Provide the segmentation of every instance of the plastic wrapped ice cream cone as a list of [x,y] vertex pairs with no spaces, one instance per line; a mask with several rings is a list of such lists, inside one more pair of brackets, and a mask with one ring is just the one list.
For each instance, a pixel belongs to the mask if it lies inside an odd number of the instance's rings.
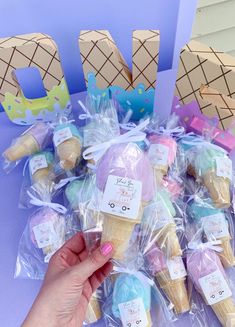
[[35,138],[31,135],[26,134],[22,136],[21,136],[16,143],[6,150],[4,153],[5,158],[10,161],[17,161],[26,156],[32,155],[34,153],[38,152],[40,149],[39,145]]
[[215,313],[222,326],[226,327],[231,321],[231,317],[235,315],[235,307],[234,302],[232,296],[232,292],[229,285],[227,278],[226,273],[221,263],[218,255],[212,250],[204,246],[203,248],[196,249],[187,255],[187,267],[189,275],[193,282],[195,287],[202,296],[206,304],[210,305]]
[[104,155],[98,165],[96,172],[96,182],[98,189],[104,193],[102,206],[101,210],[104,216],[103,226],[102,241],[110,241],[114,243],[114,247],[116,251],[113,258],[119,260],[123,258],[136,223],[137,224],[141,221],[143,210],[143,206],[151,200],[154,194],[153,171],[147,154],[141,150],[137,144],[132,143],[122,144],[113,145]]
[[97,299],[96,294],[93,294],[89,302],[87,310],[85,319],[87,323],[91,324],[99,320],[102,316],[99,300]]
[[55,128],[53,136],[53,140],[60,162],[61,167],[66,170],[70,170],[74,168],[80,159],[81,155],[82,145],[82,138],[76,126],[66,121],[64,123],[62,118],[61,123]]
[[151,275],[155,277],[160,287],[163,291],[168,299],[174,306],[174,311],[178,314],[186,312],[190,310],[189,300],[185,283],[186,271],[181,257],[177,257],[172,260],[167,260],[163,252],[157,246],[153,246],[146,254],[146,264]]
[[173,164],[176,157],[177,148],[177,144],[175,140],[171,136],[167,135],[160,135],[154,134],[149,136],[149,140],[151,144],[149,150],[149,157],[152,164],[154,168],[155,177],[157,184],[161,183],[161,182],[163,178],[167,174],[169,167]]
[[23,157],[31,155],[43,149],[48,144],[51,139],[51,129],[49,125],[41,122],[35,124],[31,127],[23,134],[18,138],[16,139],[15,143],[12,144],[3,154],[6,159],[12,162],[17,161],[23,158]]
[[[115,281],[112,299],[112,312],[115,318],[120,318],[122,325],[118,324],[118,326],[122,326],[137,325],[139,321],[146,322],[145,326],[150,327],[152,326],[152,321],[150,312],[151,306],[151,286],[146,283],[142,283],[140,279],[139,279],[133,275],[125,274],[120,274]],[[129,311],[131,311],[131,315],[130,316]]]
[[226,151],[219,147],[215,145],[208,142],[204,142],[197,146],[192,148],[189,153],[190,163],[195,169],[197,179],[206,186],[209,192],[215,207],[220,208],[227,208],[231,205],[230,191],[230,187],[232,176],[232,162],[228,156]]
[[68,170],[75,168],[77,162],[81,155],[81,144],[79,139],[77,138],[72,138],[58,145],[57,150],[58,155],[60,160],[60,164],[63,169]]
[[176,225],[174,219],[176,212],[171,200],[169,192],[163,189],[159,189],[154,200],[144,209],[144,223],[149,226],[152,234],[152,238],[161,250],[163,251],[167,258],[181,256],[182,252],[179,240],[177,234],[176,229]]
[[168,269],[164,269],[166,270],[161,271],[156,274],[156,278],[161,288],[165,293],[167,297],[171,302],[174,306],[174,309],[177,314],[183,313],[189,311],[190,309],[189,301],[187,292],[185,284],[185,278],[183,278],[172,280],[170,275]]
[[44,182],[50,178],[52,174],[54,157],[53,153],[49,151],[44,151],[38,153],[31,157],[29,163],[29,167],[31,178],[33,182]]
[[234,266],[235,264],[234,252],[231,243],[231,236],[230,234],[228,220],[226,216],[230,213],[221,209],[216,208],[214,202],[209,198],[203,198],[203,196],[197,196],[187,204],[187,212],[188,216],[196,222],[197,227],[202,229],[208,241],[215,240],[221,241],[220,247],[224,250],[218,253],[218,254],[224,267],[226,268]]
[[231,202],[230,191],[230,180],[227,178],[219,176],[218,177],[214,170],[208,170],[203,176],[203,181],[209,192],[214,204],[217,208],[227,208],[229,207]]
[[115,250],[113,257],[116,260],[122,260],[128,247],[128,244],[131,238],[135,225],[141,221],[139,219],[139,221],[135,219],[133,220],[115,216],[115,215],[108,214],[104,214],[103,222],[103,226],[102,237],[101,242],[108,242],[108,241],[112,242]]

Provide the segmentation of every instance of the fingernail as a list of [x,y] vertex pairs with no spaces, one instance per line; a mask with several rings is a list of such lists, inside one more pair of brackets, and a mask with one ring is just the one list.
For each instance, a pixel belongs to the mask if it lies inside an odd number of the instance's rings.
[[113,248],[112,244],[110,243],[106,243],[102,244],[100,249],[102,254],[102,255],[106,256],[112,252]]

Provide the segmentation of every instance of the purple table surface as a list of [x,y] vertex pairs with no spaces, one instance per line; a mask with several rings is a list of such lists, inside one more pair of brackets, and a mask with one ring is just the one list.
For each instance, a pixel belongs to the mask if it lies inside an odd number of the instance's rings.
[[[0,325],[3,327],[15,327],[20,326],[30,308],[41,285],[41,281],[14,279],[15,262],[17,255],[18,244],[26,223],[28,217],[31,211],[18,209],[19,194],[23,178],[22,174],[23,168],[23,163],[20,163],[10,174],[6,175],[4,171],[0,167],[0,208],[1,212],[0,225]],[[25,128],[12,124],[4,113],[0,113],[1,138],[0,147],[0,153],[2,153],[14,137],[18,136]],[[194,326],[192,327],[206,326],[203,324],[201,325],[196,322],[192,326],[192,321],[189,320],[189,315],[186,316],[170,326],[184,327]],[[80,93],[72,97],[74,105],[74,109],[77,110],[77,99],[83,99],[86,93]],[[92,326],[106,326],[102,320]],[[212,319],[210,326],[216,327],[219,325]]]

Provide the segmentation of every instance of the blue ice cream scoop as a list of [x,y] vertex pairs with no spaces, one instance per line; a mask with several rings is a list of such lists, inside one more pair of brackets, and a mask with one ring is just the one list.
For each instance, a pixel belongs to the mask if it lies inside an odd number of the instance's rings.
[[114,287],[113,294],[113,300],[112,309],[113,315],[117,318],[121,318],[119,307],[119,304],[124,303],[135,300],[139,298],[143,301],[144,307],[149,318],[149,313],[151,306],[151,287],[148,283],[144,284],[138,278],[133,275],[126,274],[122,274],[117,277]]
[[178,140],[178,145],[186,152],[202,142],[202,138],[196,135],[197,134],[193,134],[187,135],[187,134],[180,138],[179,142]]
[[66,188],[65,193],[70,205],[72,209],[77,209],[81,201],[87,201],[91,198],[92,192],[92,190],[90,178],[80,178],[69,183]]
[[193,220],[198,223],[200,222],[201,218],[209,216],[214,215],[221,213],[223,214],[223,210],[222,210],[215,208],[211,199],[205,199],[197,198],[199,199],[194,199],[188,203],[187,208],[187,213],[189,217]]

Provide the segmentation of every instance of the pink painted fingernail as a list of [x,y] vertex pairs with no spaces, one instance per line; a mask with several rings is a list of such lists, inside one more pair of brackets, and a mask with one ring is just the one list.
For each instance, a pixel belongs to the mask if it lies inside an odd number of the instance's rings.
[[106,256],[112,252],[113,248],[112,244],[108,242],[103,244],[102,244],[100,249],[103,256]]

